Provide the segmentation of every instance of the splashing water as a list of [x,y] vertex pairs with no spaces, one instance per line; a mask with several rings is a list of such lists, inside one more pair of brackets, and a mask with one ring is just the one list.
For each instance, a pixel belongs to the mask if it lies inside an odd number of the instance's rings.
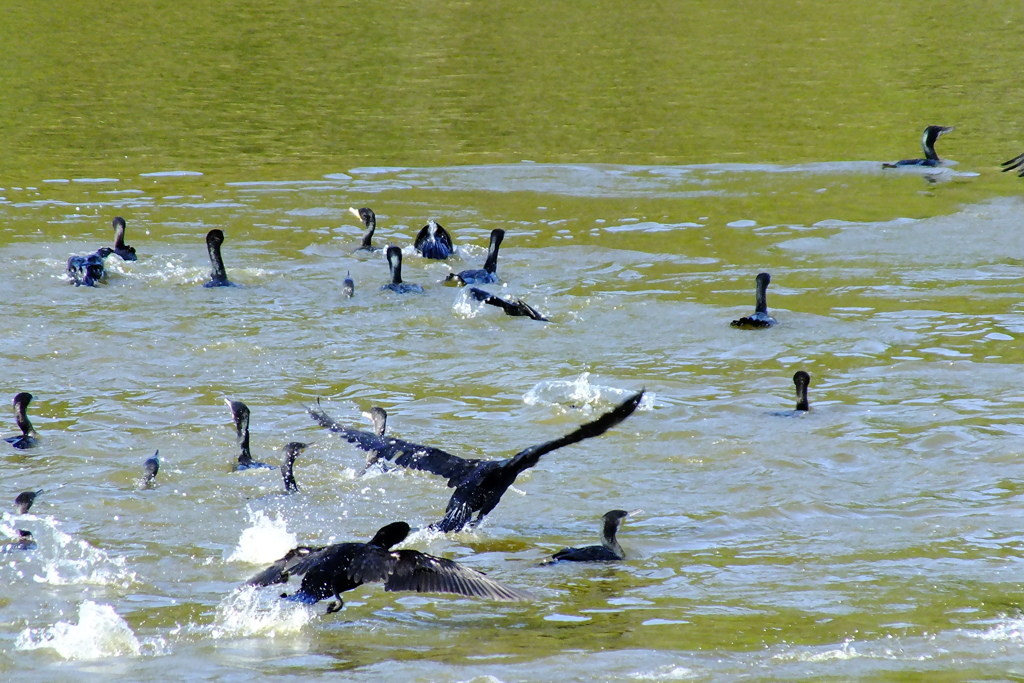
[[161,638],[139,640],[129,626],[117,613],[112,606],[86,601],[79,606],[78,623],[58,622],[49,628],[27,629],[18,635],[15,647],[20,650],[52,648],[65,660],[84,660],[123,656],[158,655],[167,653],[167,643]]
[[[523,396],[524,403],[528,405],[549,406],[558,406],[570,409],[579,409],[589,413],[596,408],[604,409],[608,404],[618,403],[633,395],[635,391],[593,384],[589,380],[590,372],[584,372],[573,380],[546,380],[538,383]],[[653,408],[655,397],[654,392],[647,392],[638,407],[639,410],[649,410]]]
[[276,561],[297,545],[297,536],[287,531],[286,521],[277,515],[272,519],[262,510],[254,511],[250,509],[249,514],[250,527],[243,530],[238,544],[226,561],[231,562],[245,562],[253,564],[264,564]]
[[257,587],[246,586],[229,595],[218,605],[213,623],[209,628],[209,634],[215,638],[247,637],[256,635],[269,637],[297,633],[302,627],[316,616],[313,608],[298,603],[280,599],[278,590],[260,591]]

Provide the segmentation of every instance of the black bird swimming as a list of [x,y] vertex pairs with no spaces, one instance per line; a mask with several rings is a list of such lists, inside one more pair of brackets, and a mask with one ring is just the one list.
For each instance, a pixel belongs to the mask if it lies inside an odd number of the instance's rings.
[[354,297],[354,282],[350,275],[348,271],[344,280],[343,279],[342,293],[344,297],[349,298]]
[[770,273],[762,272],[756,276],[756,301],[755,312],[750,316],[746,316],[731,322],[731,326],[746,329],[757,329],[770,327],[776,324],[776,320],[768,314],[766,299],[766,292],[771,280]]
[[356,251],[380,251],[380,248],[373,247],[372,240],[376,226],[376,217],[374,212],[369,208],[363,208],[357,209],[349,207],[349,211],[362,221],[366,229],[360,246]]
[[491,284],[499,281],[496,270],[499,249],[505,234],[503,229],[498,228],[491,231],[487,258],[482,269],[472,269],[464,270],[458,273],[451,273],[447,276],[446,281],[452,281],[461,286],[472,284]]
[[540,321],[547,321],[549,320],[533,308],[521,300],[506,300],[475,287],[470,287],[469,292],[474,299],[483,303],[501,308],[507,316],[523,316]]
[[244,402],[225,399],[230,408],[236,429],[237,439],[241,448],[237,463],[234,467],[234,471],[263,468],[275,470],[274,466],[265,463],[254,461],[250,452],[250,435],[249,431],[250,411]]
[[450,235],[445,228],[431,218],[426,225],[419,231],[414,242],[414,248],[425,258],[443,260],[452,255],[454,247]]
[[405,540],[411,528],[404,522],[394,522],[380,529],[368,543],[351,542],[319,547],[301,546],[290,551],[274,564],[247,581],[245,585],[266,586],[287,582],[291,575],[303,575],[299,590],[290,595],[282,594],[284,598],[310,605],[333,596],[335,600],[329,604],[326,614],[337,612],[344,606],[341,594],[370,582],[383,582],[385,591],[440,592],[508,601],[529,600],[532,596],[508,587],[487,577],[482,573],[451,560],[440,558],[414,550],[391,551],[392,547]]
[[941,135],[953,131],[955,127],[947,127],[935,125],[930,125],[924,131],[922,136],[921,143],[925,158],[923,159],[907,159],[898,161],[894,163],[883,163],[883,168],[894,168],[908,166],[913,166],[936,167],[941,165],[941,160],[936,153],[934,149],[934,144]]
[[124,218],[118,216],[113,219],[112,224],[115,231],[115,244],[112,252],[126,261],[136,261],[137,257],[135,248],[126,244],[125,239],[126,222]]
[[284,485],[285,493],[297,492],[300,490],[293,474],[293,468],[295,460],[309,445],[301,442],[291,442],[286,445],[285,450],[285,456],[281,468]]
[[1024,177],[1024,154],[1022,154],[1002,163],[1002,172],[1005,172],[1013,170],[1018,172],[1018,177]]
[[615,537],[622,521],[629,513],[623,510],[611,510],[603,515],[602,544],[582,547],[573,547],[565,548],[555,553],[547,563],[552,563],[560,561],[597,562],[620,561],[625,559],[625,553]]
[[39,443],[37,434],[27,416],[27,408],[33,398],[32,394],[25,392],[20,392],[13,398],[13,407],[17,426],[22,433],[16,436],[6,437],[5,441],[11,444],[14,448],[23,450],[36,447]]
[[808,389],[810,382],[810,377],[807,372],[800,370],[793,374],[793,380],[795,387],[797,400],[795,410],[778,411],[772,412],[772,415],[783,417],[801,417],[807,414],[809,410],[808,395]]
[[25,551],[34,550],[38,547],[31,532],[23,529],[17,529],[18,536],[16,541],[0,546],[0,554],[18,551]]
[[143,462],[143,477],[139,484],[139,488],[144,489],[152,488],[155,484],[155,479],[159,470],[159,449],[154,453],[155,454]]
[[401,248],[394,246],[389,246],[386,253],[389,264],[391,276],[391,282],[381,287],[382,290],[389,290],[398,294],[415,293],[422,293],[423,289],[421,285],[410,283],[406,283],[402,281],[401,269],[402,265],[402,257]]
[[[601,434],[621,422],[635,411],[645,393],[641,391],[633,395],[613,410],[560,438],[524,449],[511,458],[500,460],[465,459],[435,448],[415,444],[394,438],[382,437],[343,427],[326,415],[319,407],[310,409],[310,414],[319,424],[339,434],[348,441],[367,451],[373,451],[401,466],[428,472],[448,478],[448,488],[456,488],[447,505],[445,517],[431,527],[443,532],[458,531],[468,524],[475,527],[498,503],[505,492],[521,473],[537,464],[541,456],[560,448]],[[474,521],[469,522],[474,512],[478,513]]]
[[26,491],[18,494],[18,495],[15,499],[15,507],[18,514],[27,514],[33,505],[35,498],[43,493],[43,489],[36,491]]
[[232,282],[227,279],[226,271],[221,253],[221,246],[224,241],[224,233],[219,229],[212,229],[207,233],[206,240],[211,267],[211,279],[202,286],[209,288],[215,287],[236,286]]
[[108,247],[102,247],[92,254],[84,255],[74,255],[69,258],[66,265],[66,272],[76,286],[87,286],[94,287],[97,283],[105,278],[105,272],[104,259],[115,251]]

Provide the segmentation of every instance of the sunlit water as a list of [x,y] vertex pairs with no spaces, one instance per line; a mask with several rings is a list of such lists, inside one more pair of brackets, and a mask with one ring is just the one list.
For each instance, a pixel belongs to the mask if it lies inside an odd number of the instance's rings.
[[[1022,201],[988,189],[1013,180],[954,166],[932,183],[919,173],[888,173],[869,162],[808,165],[645,167],[519,165],[436,169],[353,169],[306,181],[217,183],[189,173],[3,188],[0,363],[4,396],[31,390],[40,448],[2,453],[6,500],[22,490],[45,489],[29,516],[3,515],[0,530],[30,529],[40,548],[1,558],[0,671],[32,680],[116,674],[138,679],[231,677],[241,671],[300,680],[315,672],[345,670],[352,679],[533,679],[684,680],[876,678],[955,671],[983,678],[1024,667],[1019,575],[1024,564],[1021,357]],[[531,603],[494,603],[451,596],[392,594],[372,585],[353,591],[339,615],[278,600],[274,589],[239,591],[240,583],[294,544],[366,539],[381,525],[401,518],[420,528],[441,517],[449,492],[438,477],[396,470],[359,477],[364,455],[314,425],[304,409],[318,398],[333,418],[358,426],[372,404],[388,409],[392,434],[470,457],[501,457],[569,431],[643,387],[650,398],[626,423],[598,438],[547,455],[513,487],[481,528],[445,537],[418,531],[406,545],[459,560],[538,597]],[[459,251],[449,263],[427,262],[406,249],[405,277],[427,291],[402,297],[380,291],[388,270],[381,254],[353,253],[363,231],[346,209],[366,205],[378,212],[377,243],[407,246],[429,216],[451,229]],[[488,232],[506,229],[494,291],[528,301],[552,322],[510,318],[440,283],[447,272],[482,264]],[[295,467],[302,493],[285,497],[277,470],[229,471],[237,450],[225,398],[246,400],[251,409],[254,456],[276,464],[289,440],[312,442]],[[626,520],[620,537],[630,559],[614,566],[536,566],[563,545],[596,543],[600,516],[611,508],[643,509]],[[109,243],[113,215],[125,215],[138,262],[109,261],[108,281],[95,289],[71,286],[63,272],[65,258]],[[849,220],[863,195],[929,200],[933,217]],[[728,322],[752,311],[754,275],[770,271],[769,307],[780,324],[767,331],[736,330]],[[209,270],[203,237],[215,225],[225,231],[224,259],[236,288],[204,289]],[[795,369],[811,373],[811,412],[801,417],[777,416],[793,407]],[[162,465],[156,489],[138,490],[142,462],[159,448]],[[354,299],[341,298],[341,280],[349,271],[357,285]],[[794,206],[791,220],[778,220],[779,203]],[[990,195],[962,205],[960,195]]]

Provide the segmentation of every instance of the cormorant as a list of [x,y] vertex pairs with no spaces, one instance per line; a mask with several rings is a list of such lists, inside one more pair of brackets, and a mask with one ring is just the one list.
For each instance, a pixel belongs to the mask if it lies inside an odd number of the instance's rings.
[[250,437],[249,428],[250,412],[246,404],[241,401],[236,401],[225,399],[230,408],[236,429],[237,439],[241,448],[237,463],[233,469],[237,471],[260,468],[274,469],[274,466],[253,460],[250,451]]
[[747,316],[731,322],[731,326],[746,329],[757,329],[770,327],[776,324],[776,320],[768,314],[766,299],[766,292],[771,280],[770,274],[766,272],[762,272],[756,276],[756,302],[755,311],[751,316]]
[[348,271],[344,280],[343,279],[342,293],[344,297],[349,298],[354,297],[354,282],[350,275]]
[[[367,451],[371,451],[402,466],[425,471],[448,478],[448,488],[456,488],[448,503],[444,518],[431,527],[443,532],[458,531],[468,524],[475,527],[498,503],[505,492],[522,472],[536,465],[542,455],[560,448],[601,434],[621,422],[635,411],[645,392],[640,391],[609,412],[560,438],[524,449],[512,457],[501,460],[465,459],[435,448],[423,446],[392,438],[378,436],[346,428],[338,424],[319,408],[310,408],[309,413],[319,424],[339,434],[348,441]],[[469,522],[474,512],[478,513],[474,521]]]
[[1019,177],[1024,177],[1024,154],[1022,154],[1002,163],[1002,172],[1006,172],[1012,170],[1017,171]]
[[23,529],[17,529],[18,536],[16,541],[0,546],[0,553],[7,553],[15,551],[25,551],[34,550],[38,547],[31,532]]
[[540,321],[547,321],[549,320],[533,308],[521,300],[506,300],[475,287],[470,287],[469,292],[474,299],[483,303],[501,308],[507,316],[523,316]]
[[5,441],[9,443],[16,449],[28,449],[38,446],[38,436],[27,416],[27,407],[33,398],[32,394],[25,392],[20,392],[13,398],[13,406],[17,427],[22,431],[21,435],[16,436],[6,437]]
[[391,275],[391,282],[381,287],[382,290],[390,290],[398,294],[415,293],[422,293],[423,289],[419,284],[403,283],[401,274],[402,258],[401,248],[394,246],[389,246],[386,253]]
[[33,505],[35,498],[43,493],[43,489],[36,491],[26,491],[18,494],[15,500],[15,507],[18,514],[27,514]]
[[425,258],[442,260],[448,258],[453,252],[454,247],[450,236],[446,229],[431,218],[426,225],[419,231],[414,243],[414,249]]
[[490,284],[498,282],[499,278],[496,274],[498,251],[505,235],[504,229],[497,228],[491,232],[487,258],[482,269],[472,269],[464,270],[458,273],[450,273],[445,281],[452,281],[461,286],[472,284]]
[[135,248],[126,244],[125,239],[126,222],[124,218],[118,216],[113,219],[112,224],[115,231],[115,243],[113,253],[119,256],[125,261],[136,261],[137,257]]
[[349,211],[362,221],[366,229],[360,246],[356,251],[378,251],[381,249],[373,247],[372,240],[376,226],[376,217],[374,212],[369,208],[363,208],[357,209],[349,207]]
[[810,382],[810,377],[808,373],[802,370],[794,372],[793,379],[796,391],[797,400],[795,409],[790,411],[780,411],[772,414],[785,417],[799,417],[804,415],[809,410],[808,395],[808,389]]
[[383,582],[385,591],[440,592],[508,601],[529,600],[532,596],[504,585],[487,577],[482,573],[451,560],[440,558],[414,550],[390,550],[408,537],[410,526],[405,522],[395,522],[381,528],[368,543],[352,542],[319,547],[301,546],[290,551],[274,564],[247,581],[245,585],[266,586],[287,582],[291,575],[303,575],[299,590],[290,595],[283,593],[281,597],[310,605],[333,596],[335,600],[329,604],[326,614],[338,612],[344,604],[340,594],[370,582]]
[[575,561],[579,562],[618,561],[625,559],[625,553],[617,541],[616,534],[622,521],[629,513],[623,510],[611,510],[603,515],[602,544],[583,547],[568,547],[556,552],[547,563],[552,563],[560,561]]
[[94,287],[96,283],[105,278],[104,259],[115,251],[108,247],[102,247],[92,254],[84,255],[74,255],[69,258],[66,265],[66,272],[76,286],[87,286]]
[[232,282],[227,279],[226,271],[221,254],[221,246],[224,241],[224,233],[219,229],[212,229],[207,233],[206,240],[211,267],[211,279],[202,286],[209,288],[213,287],[236,286]]
[[293,470],[295,459],[307,448],[308,444],[300,442],[292,442],[287,444],[284,450],[285,454],[281,469],[284,485],[285,493],[297,492],[300,490],[294,477]]
[[939,137],[944,134],[953,131],[955,127],[947,127],[935,125],[929,125],[924,131],[922,136],[921,143],[925,158],[923,159],[907,159],[898,161],[894,163],[883,163],[883,168],[893,168],[907,166],[913,166],[936,167],[941,165],[941,160],[936,153],[934,149],[934,144]]
[[143,478],[139,484],[139,488],[147,489],[152,488],[155,484],[155,479],[159,470],[159,449],[154,453],[155,454],[143,462]]

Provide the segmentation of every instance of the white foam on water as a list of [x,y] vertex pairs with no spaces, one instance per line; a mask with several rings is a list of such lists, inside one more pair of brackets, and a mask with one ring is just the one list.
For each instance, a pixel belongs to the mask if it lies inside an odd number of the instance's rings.
[[280,587],[275,586],[264,590],[251,586],[245,586],[223,599],[217,608],[213,623],[208,627],[200,628],[214,638],[227,638],[257,636],[272,637],[297,633],[306,624],[316,617],[316,611],[314,607],[286,600],[280,598]]
[[246,562],[252,564],[266,564],[276,561],[298,545],[297,536],[287,530],[286,521],[280,516],[270,517],[262,510],[249,510],[249,521],[251,526],[243,530],[238,544],[232,553],[226,558],[226,562]]
[[[36,549],[7,555],[18,562],[19,575],[31,575],[34,582],[57,586],[64,585],[113,585],[127,587],[135,580],[135,573],[128,570],[125,558],[111,556],[105,551],[60,530],[58,522],[50,517],[22,516],[23,520],[32,520],[31,524],[20,521],[18,525],[28,527],[38,545]],[[14,537],[16,530],[3,522],[0,529],[4,534]]]
[[23,630],[18,636],[15,647],[20,650],[53,649],[65,660],[92,660],[112,657],[166,654],[168,650],[166,642],[160,638],[140,640],[112,606],[86,601],[79,606],[78,624],[60,621],[49,627]]
[[[545,380],[538,383],[523,396],[524,403],[528,405],[569,407],[583,409],[587,411],[597,408],[604,408],[612,404],[617,404],[634,394],[635,390],[621,389],[615,387],[592,384],[589,379],[591,373],[585,372],[573,380]],[[646,392],[638,407],[638,410],[649,410],[653,408],[655,397],[654,392]]]

